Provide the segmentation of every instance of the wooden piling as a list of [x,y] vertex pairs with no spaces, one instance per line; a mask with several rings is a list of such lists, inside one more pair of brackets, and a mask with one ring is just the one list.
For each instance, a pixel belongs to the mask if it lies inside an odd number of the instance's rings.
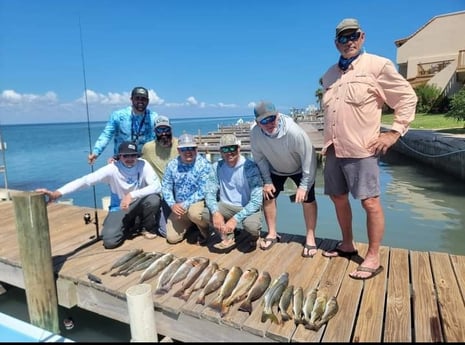
[[25,285],[25,289],[30,322],[32,324],[56,334],[60,333],[58,318],[58,301],[52,259],[47,209],[44,195],[42,193],[28,192],[15,193],[12,198],[14,205],[18,241]]

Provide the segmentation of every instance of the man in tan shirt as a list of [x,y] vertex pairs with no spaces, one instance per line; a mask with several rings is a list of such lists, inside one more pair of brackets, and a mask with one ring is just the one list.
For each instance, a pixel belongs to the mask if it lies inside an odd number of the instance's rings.
[[[372,278],[384,269],[380,264],[379,249],[384,235],[385,223],[383,209],[381,203],[378,159],[380,154],[384,154],[408,129],[415,116],[417,97],[411,86],[399,73],[391,61],[385,58],[363,52],[362,48],[365,40],[365,35],[356,19],[346,18],[340,22],[336,28],[335,45],[341,55],[338,63],[330,67],[321,79],[324,90],[323,102],[325,115],[323,152],[326,157],[324,170],[325,194],[329,195],[335,206],[336,214],[342,234],[342,240],[335,249],[322,253],[328,257],[340,256],[347,257],[359,254],[355,248],[352,227],[352,214],[349,198],[349,191],[354,198],[360,200],[367,217],[368,250],[363,261],[357,269],[349,274],[353,279],[365,279]],[[394,120],[390,131],[380,133],[382,107],[384,103],[394,110]]]

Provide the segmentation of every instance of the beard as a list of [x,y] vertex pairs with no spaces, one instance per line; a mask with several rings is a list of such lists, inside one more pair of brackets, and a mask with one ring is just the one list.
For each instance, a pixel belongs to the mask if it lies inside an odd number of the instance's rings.
[[162,146],[166,147],[171,146],[172,140],[172,134],[162,134],[156,136],[157,138],[157,142],[161,144]]

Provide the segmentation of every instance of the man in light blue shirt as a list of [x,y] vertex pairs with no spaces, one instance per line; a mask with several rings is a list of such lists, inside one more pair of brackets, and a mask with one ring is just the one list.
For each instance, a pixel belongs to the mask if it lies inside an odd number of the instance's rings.
[[262,226],[262,220],[263,182],[257,165],[250,159],[244,157],[240,152],[240,142],[234,134],[225,134],[220,139],[220,150],[222,159],[214,163],[207,181],[205,202],[207,207],[203,214],[203,219],[210,219],[215,230],[221,234],[222,241],[213,246],[220,252],[228,252],[236,246],[234,231],[239,224],[249,233],[250,237],[247,247],[244,251],[251,251],[255,250]]
[[132,105],[119,110],[114,111],[111,115],[104,129],[98,138],[91,153],[87,156],[89,164],[93,164],[106,148],[113,137],[114,141],[114,158],[116,158],[118,153],[118,147],[125,141],[130,141],[136,144],[139,153],[141,152],[143,145],[147,142],[155,139],[155,135],[153,131],[155,120],[158,114],[147,108],[149,101],[149,94],[147,89],[143,87],[135,87],[131,93],[131,98]]

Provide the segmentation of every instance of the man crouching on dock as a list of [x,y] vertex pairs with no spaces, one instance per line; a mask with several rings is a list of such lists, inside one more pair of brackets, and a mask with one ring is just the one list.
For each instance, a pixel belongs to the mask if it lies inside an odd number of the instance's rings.
[[36,192],[44,193],[48,198],[48,203],[55,201],[64,195],[92,186],[98,183],[108,183],[111,191],[111,200],[108,214],[103,223],[102,237],[104,248],[109,249],[116,248],[124,242],[125,238],[135,227],[136,218],[139,217],[140,221],[139,231],[155,233],[158,226],[158,220],[155,216],[159,214],[160,202],[161,184],[160,180],[148,162],[140,158],[135,144],[131,142],[123,142],[119,147],[118,153],[119,159],[113,163],[104,166],[96,171],[72,181],[52,192],[43,188],[37,189]]

